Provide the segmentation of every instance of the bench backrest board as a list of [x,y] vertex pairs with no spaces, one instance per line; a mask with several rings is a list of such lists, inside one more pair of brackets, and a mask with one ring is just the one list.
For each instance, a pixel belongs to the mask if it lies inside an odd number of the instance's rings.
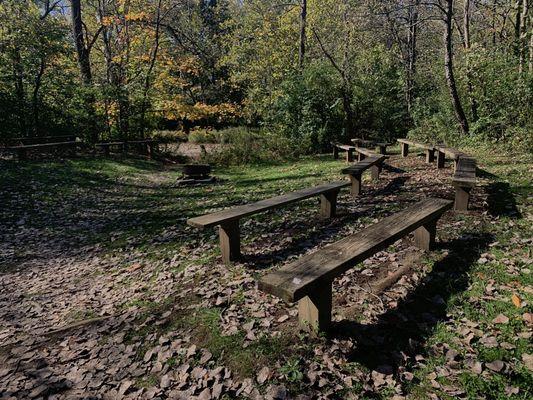
[[423,225],[438,218],[453,205],[453,201],[434,198],[428,198],[371,226],[313,253],[309,254],[290,264],[261,278],[259,282],[259,289],[277,296],[289,302],[293,302],[301,299],[309,294],[324,281],[328,281],[333,279],[377,252],[384,249],[410,232]]
[[237,206],[233,208],[189,219],[187,223],[192,226],[199,228],[205,228],[215,226],[228,221],[239,219],[246,216],[262,212],[274,208],[289,204],[325,193],[337,191],[344,187],[348,187],[351,183],[347,181],[338,181],[300,190],[249,204]]

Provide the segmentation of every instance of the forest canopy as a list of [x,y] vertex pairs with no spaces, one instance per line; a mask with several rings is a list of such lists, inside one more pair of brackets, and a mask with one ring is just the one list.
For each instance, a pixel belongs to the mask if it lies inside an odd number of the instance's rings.
[[436,141],[467,137],[485,141],[498,141],[531,149],[533,142],[533,44],[530,0],[399,0],[20,0],[0,0],[0,135],[4,137],[53,135],[79,133],[88,141],[144,137],[159,129],[188,131],[196,127],[222,127],[244,125],[263,128],[292,140],[308,152],[324,150],[332,140],[345,140],[356,135],[388,140],[408,134]]

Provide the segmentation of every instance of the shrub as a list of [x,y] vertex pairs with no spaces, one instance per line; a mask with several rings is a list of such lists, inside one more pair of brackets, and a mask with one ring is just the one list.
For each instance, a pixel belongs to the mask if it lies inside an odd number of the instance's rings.
[[222,132],[225,136],[226,144],[220,148],[212,152],[205,155],[203,161],[210,163],[224,166],[263,163],[275,163],[297,158],[299,154],[299,149],[291,140],[278,134],[275,134],[264,129],[258,130],[254,130],[243,128],[233,128]]

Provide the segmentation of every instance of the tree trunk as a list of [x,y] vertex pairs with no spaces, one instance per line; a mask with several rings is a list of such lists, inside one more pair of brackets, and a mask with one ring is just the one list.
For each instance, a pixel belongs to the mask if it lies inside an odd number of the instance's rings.
[[458,93],[453,68],[452,32],[453,12],[453,0],[447,0],[446,3],[445,24],[444,39],[445,53],[444,57],[445,77],[450,93],[453,107],[456,118],[460,126],[462,135],[467,135],[469,132],[469,127]]
[[35,78],[34,88],[32,96],[32,104],[33,126],[33,132],[35,136],[39,136],[40,131],[39,112],[39,92],[41,85],[42,81],[42,77],[44,73],[46,66],[45,58],[46,57],[42,56],[40,61],[40,65],[39,70]]
[[24,85],[23,81],[24,77],[24,73],[23,69],[21,56],[19,47],[15,45],[12,59],[13,63],[13,75],[15,87],[16,103],[16,111],[19,124],[20,136],[26,136],[27,132],[25,120],[26,118],[25,114],[26,104]]
[[466,54],[466,77],[468,94],[470,103],[472,118],[473,123],[478,120],[478,106],[473,92],[472,75],[472,71],[469,58],[471,45],[470,40],[470,0],[464,0],[464,17],[463,21],[464,41],[464,46]]
[[300,24],[300,29],[299,52],[299,56],[298,65],[300,70],[304,69],[303,68],[306,48],[306,37],[307,15],[307,0],[301,0]]
[[[71,12],[72,28],[76,49],[82,82],[88,88],[90,88],[92,84],[92,77],[90,61],[90,49],[85,42],[80,0],[70,0],[71,4]],[[89,136],[93,142],[97,142],[99,136],[97,128],[95,104],[96,100],[94,94],[90,91],[85,98],[85,104],[88,115],[88,119],[87,123]]]
[[89,55],[89,51],[84,39],[80,0],[71,0],[71,10],[72,26],[75,44],[78,57],[78,61],[80,69],[80,74],[85,85],[90,85],[92,81],[91,69]]
[[407,65],[406,88],[406,101],[409,114],[411,114],[413,104],[415,87],[414,79],[416,72],[417,50],[418,17],[420,0],[412,0],[408,9],[408,19],[407,48]]
[[519,68],[520,72],[523,72],[527,56],[527,52],[530,44],[529,42],[530,28],[529,24],[530,20],[529,13],[529,0],[522,0],[520,16],[519,39]]

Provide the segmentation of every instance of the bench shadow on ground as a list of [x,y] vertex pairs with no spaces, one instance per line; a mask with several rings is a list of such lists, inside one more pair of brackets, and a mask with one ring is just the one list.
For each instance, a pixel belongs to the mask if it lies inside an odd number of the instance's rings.
[[[336,218],[328,222],[321,220],[317,217],[306,219],[304,223],[298,225],[296,229],[292,229],[293,232],[299,239],[288,245],[284,244],[280,249],[273,251],[265,251],[265,244],[261,243],[257,249],[258,253],[253,254],[245,253],[242,256],[242,261],[247,264],[250,269],[255,270],[263,270],[271,267],[274,262],[283,261],[290,257],[304,254],[310,248],[318,245],[330,239],[341,231],[347,224],[365,217],[374,217],[377,210],[372,204],[379,203],[381,212],[397,202],[395,201],[386,201],[382,199],[376,199],[376,197],[389,195],[398,192],[409,178],[402,176],[394,178],[383,187],[368,192],[361,200],[356,212],[347,212],[345,207],[340,203]],[[321,225],[318,234],[317,231],[309,228],[317,227],[317,223]],[[281,212],[290,212],[290,210],[282,209]],[[283,230],[285,236],[287,230],[285,227]],[[276,240],[279,240],[279,236],[275,236]],[[302,236],[301,232],[305,232]]]
[[522,217],[517,205],[515,197],[512,192],[510,184],[506,182],[491,182],[486,189],[487,194],[488,212],[491,216],[505,216],[514,219],[518,219]]
[[375,323],[365,324],[346,320],[335,323],[328,335],[329,339],[350,337],[359,344],[348,357],[350,361],[360,363],[371,369],[390,374],[397,374],[400,367],[411,367],[404,359],[413,359],[415,355],[425,356],[430,350],[427,346],[427,340],[433,333],[438,323],[447,320],[446,311],[448,303],[452,297],[466,290],[469,284],[469,272],[473,264],[493,240],[492,235],[483,233],[465,234],[455,240],[437,245],[442,250],[448,250],[449,254],[434,264],[431,272],[425,276],[415,289],[393,308],[380,315]]

